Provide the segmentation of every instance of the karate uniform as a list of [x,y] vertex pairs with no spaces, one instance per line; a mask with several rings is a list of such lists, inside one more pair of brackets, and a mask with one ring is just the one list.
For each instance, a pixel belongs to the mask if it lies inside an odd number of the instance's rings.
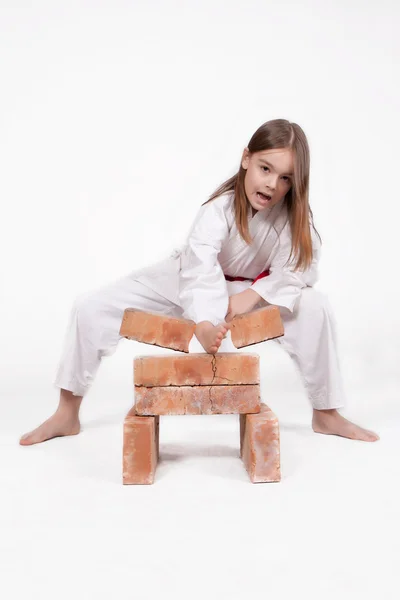
[[[112,283],[77,297],[71,311],[62,353],[54,385],[72,391],[74,395],[84,396],[94,379],[102,357],[113,354],[120,339],[119,330],[124,310],[130,307],[191,319],[197,323],[206,320],[216,325],[225,319],[228,310],[229,296],[251,287],[262,297],[256,308],[270,304],[279,306],[285,330],[284,336],[273,341],[282,346],[293,359],[299,370],[312,406],[319,409],[344,407],[345,398],[337,353],[335,319],[327,297],[312,287],[318,278],[318,264],[320,253],[320,242],[312,227],[313,259],[311,266],[306,271],[294,271],[293,263],[286,265],[291,250],[291,234],[286,205],[283,200],[276,205],[259,211],[253,217],[250,205],[248,215],[249,230],[253,241],[250,246],[241,238],[235,222],[233,206],[234,192],[229,192],[200,207],[184,245],[172,253],[168,258],[153,265],[136,270]],[[233,348],[229,333],[219,349]],[[248,278],[244,280],[228,281],[224,276]],[[253,282],[263,272],[269,273]]]

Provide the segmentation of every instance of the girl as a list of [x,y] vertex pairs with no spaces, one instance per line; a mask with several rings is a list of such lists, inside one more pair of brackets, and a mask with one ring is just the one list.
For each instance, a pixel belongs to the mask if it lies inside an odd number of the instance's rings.
[[125,308],[130,307],[191,319],[196,322],[195,337],[206,352],[216,354],[230,330],[233,317],[271,303],[279,307],[285,330],[284,336],[275,340],[288,352],[299,369],[313,410],[312,427],[315,432],[368,441],[379,440],[377,435],[348,421],[336,410],[343,407],[345,398],[336,347],[335,319],[327,298],[312,287],[317,280],[321,239],[314,226],[309,200],[309,147],[303,130],[296,124],[283,119],[267,121],[255,132],[243,153],[238,172],[219,187],[199,211],[183,248],[174,252],[169,258],[152,266],[135,271],[100,289],[77,297],[72,309],[54,385],[61,389],[59,405],[55,413],[39,427],[21,438],[21,445],[31,445],[57,436],[74,435],[80,432],[79,410],[82,399],[91,385],[103,356],[114,354],[120,338],[119,329]]

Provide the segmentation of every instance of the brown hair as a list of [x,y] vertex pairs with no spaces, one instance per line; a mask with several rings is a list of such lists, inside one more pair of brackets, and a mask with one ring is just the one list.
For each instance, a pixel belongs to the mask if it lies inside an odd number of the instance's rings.
[[[292,242],[291,251],[288,263],[293,255],[296,261],[295,270],[308,268],[311,264],[313,256],[312,240],[310,229],[310,216],[312,225],[320,240],[320,236],[314,226],[313,215],[309,202],[309,181],[310,159],[309,147],[305,134],[299,125],[284,119],[275,119],[267,122],[260,126],[251,138],[248,147],[250,154],[272,149],[289,149],[293,151],[294,165],[294,171],[291,188],[286,195],[284,201],[286,203],[290,225]],[[248,226],[248,212],[249,202],[245,192],[244,182],[246,171],[240,163],[239,171],[220,186],[203,205],[213,200],[217,197],[229,191],[234,191],[234,209],[236,225],[241,236],[247,244],[251,244],[252,240]]]

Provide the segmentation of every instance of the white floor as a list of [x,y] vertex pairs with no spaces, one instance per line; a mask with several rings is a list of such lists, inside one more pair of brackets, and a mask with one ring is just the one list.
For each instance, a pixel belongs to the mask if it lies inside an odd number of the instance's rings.
[[400,419],[399,396],[396,384],[355,386],[347,390],[352,405],[343,414],[380,433],[381,440],[375,443],[362,443],[313,433],[310,426],[311,410],[294,371],[287,371],[286,357],[281,359],[285,368],[262,380],[263,397],[280,418],[282,482],[270,484],[251,484],[239,458],[238,416],[162,417],[160,443],[161,459],[153,486],[122,486],[122,419],[132,403],[130,380],[118,384],[113,377],[118,360],[129,365],[131,348],[126,345],[122,354],[105,362],[81,409],[83,431],[78,436],[57,439],[31,447],[19,447],[17,438],[49,415],[56,403],[56,393],[40,375],[28,386],[23,380],[9,388],[10,403],[1,427],[1,494],[0,585],[2,599],[144,599],[306,598],[396,599],[400,598],[400,499],[399,495]]

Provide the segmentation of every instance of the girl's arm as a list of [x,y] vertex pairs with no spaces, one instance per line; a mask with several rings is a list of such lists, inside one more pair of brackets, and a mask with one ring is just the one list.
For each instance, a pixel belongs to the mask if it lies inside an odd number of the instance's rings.
[[181,255],[181,268],[179,280],[179,296],[180,304],[184,311],[183,317],[198,323],[202,321],[210,321],[214,326],[225,320],[229,302],[229,296],[225,277],[218,260],[218,256],[223,242],[229,235],[229,227],[224,211],[223,198],[220,197],[201,207],[193,224],[186,243]]
[[301,293],[301,289],[308,286],[313,286],[318,279],[318,266],[321,245],[319,239],[311,225],[310,225],[313,249],[313,258],[312,263],[308,269],[304,271],[298,270],[294,272],[294,258],[285,266],[291,251],[291,233],[289,221],[287,222],[280,235],[273,250],[273,256],[269,268],[270,274],[254,283],[249,289],[253,289],[256,292],[266,301],[271,304],[287,307],[292,313],[297,300]]

